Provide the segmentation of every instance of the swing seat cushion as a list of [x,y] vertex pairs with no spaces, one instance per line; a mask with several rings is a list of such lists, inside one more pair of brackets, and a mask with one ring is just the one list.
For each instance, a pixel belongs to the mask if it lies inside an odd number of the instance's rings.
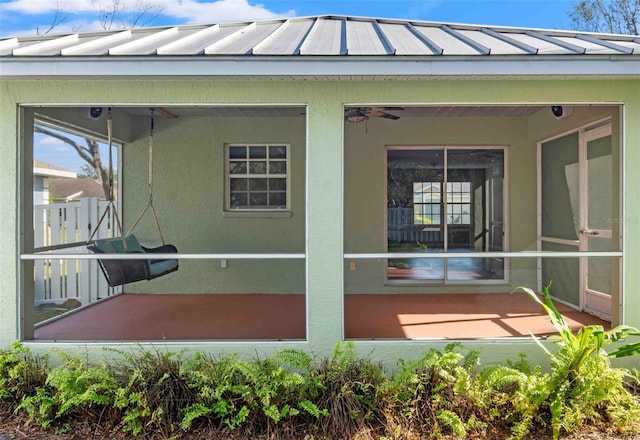
[[139,243],[136,237],[132,235],[128,235],[123,238],[101,239],[95,240],[94,245],[100,252],[105,253],[144,253],[142,246]]
[[[116,286],[142,280],[150,280],[174,271],[178,270],[178,259],[170,259],[129,260],[102,259],[98,262],[110,286]],[[95,253],[119,254],[126,253],[143,253],[147,254],[158,253],[177,253],[176,247],[172,245],[165,245],[154,248],[148,248],[141,246],[137,239],[134,235],[129,235],[122,238],[100,239],[94,241],[93,245],[88,248]]]
[[[148,260],[149,266],[149,280],[174,271],[178,269],[178,259],[165,259],[163,260]],[[170,244],[165,245],[154,248],[149,248],[142,246],[143,252],[148,253],[178,253],[177,248]]]

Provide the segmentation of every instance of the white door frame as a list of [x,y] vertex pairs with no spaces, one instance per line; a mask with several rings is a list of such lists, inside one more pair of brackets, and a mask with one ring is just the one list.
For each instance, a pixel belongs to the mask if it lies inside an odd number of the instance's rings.
[[[612,238],[612,230],[588,229],[587,218],[587,202],[588,198],[587,189],[588,176],[587,171],[587,146],[589,142],[612,134],[611,118],[601,120],[576,128],[542,140],[537,143],[537,250],[542,251],[543,242],[560,244],[575,247],[580,251],[588,251],[588,237],[595,236],[606,238]],[[578,190],[579,208],[579,232],[577,240],[573,240],[542,236],[542,145],[551,141],[567,136],[573,133],[578,133],[579,141],[578,149],[579,159],[579,186]],[[577,309],[593,314],[607,320],[611,320],[611,294],[588,289],[588,257],[579,257],[579,305],[573,304],[562,300],[558,301]],[[542,259],[538,257],[537,268],[537,290],[542,292]],[[603,305],[596,310],[586,307],[588,294]]]
[[[612,128],[610,123],[587,131],[581,131],[579,138],[579,173],[580,179],[579,190],[580,222],[579,231],[580,251],[588,251],[589,237],[595,236],[606,239],[612,239],[612,229],[595,229],[589,228],[588,221],[588,168],[587,147],[589,142],[612,135]],[[588,257],[580,257],[580,308],[590,313],[610,321],[611,317],[611,292],[601,292],[588,288]],[[589,304],[597,304],[593,308]]]

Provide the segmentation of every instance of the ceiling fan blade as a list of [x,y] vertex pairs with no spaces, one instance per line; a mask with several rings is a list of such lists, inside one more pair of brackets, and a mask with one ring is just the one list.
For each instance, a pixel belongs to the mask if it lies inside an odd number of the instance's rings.
[[389,119],[396,120],[400,119],[400,117],[395,115],[384,112],[380,112],[375,115],[375,116]]
[[389,113],[388,114],[386,110],[393,109],[401,109],[398,107],[370,107],[372,108],[368,108],[368,114],[372,116],[373,117],[380,117],[395,120],[399,119],[400,117]]
[[177,117],[176,115],[165,109],[161,107],[157,107],[154,109],[157,114],[164,118],[169,119],[176,119]]

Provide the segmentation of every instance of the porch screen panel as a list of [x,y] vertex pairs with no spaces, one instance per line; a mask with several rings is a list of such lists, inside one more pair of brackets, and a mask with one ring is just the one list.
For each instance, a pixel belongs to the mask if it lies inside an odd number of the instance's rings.
[[[546,238],[569,241],[563,244],[542,241],[542,251],[575,252],[579,250],[579,133],[573,133],[569,135],[541,144],[541,222],[542,236]],[[555,297],[577,306],[580,302],[580,267],[578,258],[547,258],[542,260],[541,269],[541,279],[543,287],[552,282],[551,294]]]
[[[579,262],[579,258],[543,258],[541,263],[542,271],[542,287],[552,284],[550,289],[552,296],[578,306],[580,299],[580,282],[579,278],[580,274]],[[542,251],[565,252],[576,252],[576,247],[554,243],[542,242]]]
[[542,236],[570,240],[578,240],[578,224],[579,218],[578,195],[579,182],[578,167],[579,160],[578,133],[573,133],[567,136],[542,144],[541,173],[542,197]]
[[[610,294],[612,287],[612,268],[614,263],[614,259],[609,257],[589,257],[587,271],[587,287],[592,290],[606,294]],[[612,240],[607,238],[589,237],[588,242],[589,251],[600,251],[607,252],[612,251]]]
[[[612,190],[613,180],[612,141],[611,135],[587,142],[587,210],[588,214],[587,223],[587,228],[591,230],[611,230],[615,220],[613,207],[614,199]],[[612,272],[613,260],[609,258],[599,258],[589,257],[587,265],[587,289],[610,295],[612,289]],[[587,250],[592,251],[614,251],[614,240],[603,236],[589,236],[587,240]]]
[[607,136],[587,143],[587,171],[588,175],[587,184],[587,192],[588,214],[587,224],[590,229],[608,230],[612,228],[613,220],[613,209],[612,176],[613,172],[611,136]]

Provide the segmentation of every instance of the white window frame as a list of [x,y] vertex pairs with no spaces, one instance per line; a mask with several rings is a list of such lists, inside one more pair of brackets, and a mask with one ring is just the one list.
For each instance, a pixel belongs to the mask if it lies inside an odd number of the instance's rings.
[[[225,175],[225,183],[224,187],[225,195],[225,211],[230,212],[287,212],[291,210],[291,146],[287,143],[245,143],[235,142],[225,144],[224,153]],[[286,201],[284,207],[275,207],[261,206],[253,207],[248,205],[244,207],[231,207],[231,180],[234,178],[244,178],[248,179],[255,178],[286,178],[285,197]],[[269,157],[264,159],[267,163],[267,174],[251,174],[247,168],[247,174],[231,174],[230,169],[231,158],[230,157],[230,151],[232,147],[246,147],[248,151],[252,147],[266,147],[268,153],[270,147],[285,147],[286,151],[286,157],[284,161],[286,165],[286,169],[285,174],[269,174],[268,169]],[[246,157],[247,162],[251,161],[250,157]]]
[[[385,286],[413,286],[436,285],[440,286],[463,285],[509,285],[511,276],[510,269],[511,265],[509,249],[510,226],[509,215],[510,162],[509,158],[510,146],[501,144],[489,145],[389,145],[385,146],[385,175],[384,194],[388,194],[386,169],[388,168],[387,161],[389,150],[493,150],[503,150],[503,188],[502,192],[503,200],[503,251],[475,252],[461,254],[448,252],[435,256],[441,258],[463,258],[467,257],[478,258],[504,258],[504,267],[503,278],[495,279],[453,280],[445,278],[441,280],[397,280],[389,279],[386,274],[387,268],[385,263],[384,268]],[[355,259],[360,258],[384,259],[415,258],[415,254],[389,253],[387,239],[388,227],[387,218],[385,214],[384,227],[384,245],[385,253],[381,254],[374,253],[368,254],[345,254],[345,258]],[[448,230],[451,225],[447,220],[447,205],[445,202],[445,220],[442,226],[446,237],[448,237]],[[383,197],[384,205],[384,212],[386,213],[387,196]],[[443,165],[447,168],[447,154]],[[444,184],[449,181],[445,179]]]

